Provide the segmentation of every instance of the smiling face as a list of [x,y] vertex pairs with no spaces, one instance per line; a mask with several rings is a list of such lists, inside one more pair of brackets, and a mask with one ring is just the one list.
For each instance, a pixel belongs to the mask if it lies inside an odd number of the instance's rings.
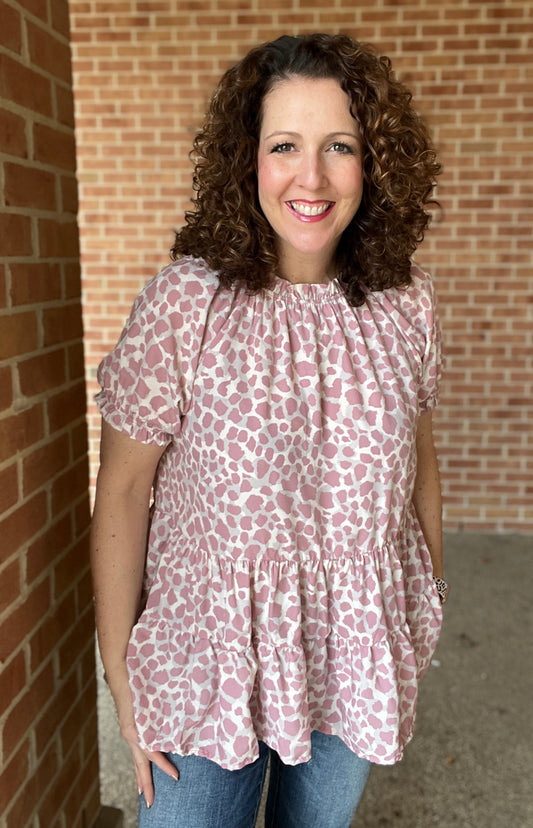
[[350,99],[335,79],[311,79],[298,76],[278,83],[265,97],[258,152],[258,194],[263,213],[275,232],[281,272],[289,281],[326,281],[333,276],[333,262],[339,239],[357,211],[363,195],[362,156],[358,125],[350,111]]

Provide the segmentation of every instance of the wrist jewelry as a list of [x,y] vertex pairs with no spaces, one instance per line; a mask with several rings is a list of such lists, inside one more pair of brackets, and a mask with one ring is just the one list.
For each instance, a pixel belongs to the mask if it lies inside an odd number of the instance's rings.
[[448,597],[449,590],[449,586],[447,582],[442,578],[437,577],[433,575],[433,578],[439,597],[441,604],[445,603]]

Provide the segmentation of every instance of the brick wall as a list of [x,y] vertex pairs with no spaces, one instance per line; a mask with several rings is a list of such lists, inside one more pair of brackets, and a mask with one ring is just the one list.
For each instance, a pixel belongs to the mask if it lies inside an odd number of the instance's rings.
[[89,516],[87,445],[78,245],[74,128],[67,0],[1,1],[0,10],[0,381],[0,824],[5,828],[22,828],[39,825],[48,828],[88,828],[99,809],[92,595],[87,562],[87,535]]
[[[179,225],[190,196],[190,169],[187,154],[211,90],[220,72],[256,43],[286,33],[317,30],[344,31],[372,43],[392,57],[398,73],[413,89],[418,105],[432,125],[445,168],[439,189],[444,218],[431,232],[417,259],[434,273],[441,299],[449,367],[437,423],[445,499],[445,524],[448,529],[533,532],[533,452],[532,359],[533,304],[531,290],[532,217],[531,142],[533,135],[533,7],[529,0],[274,0],[261,5],[254,0],[118,0],[72,0],[83,272],[89,393],[94,394],[95,365],[116,339],[133,297],[145,281],[167,262],[173,226]],[[95,458],[98,426],[91,403],[90,431],[92,454]]]

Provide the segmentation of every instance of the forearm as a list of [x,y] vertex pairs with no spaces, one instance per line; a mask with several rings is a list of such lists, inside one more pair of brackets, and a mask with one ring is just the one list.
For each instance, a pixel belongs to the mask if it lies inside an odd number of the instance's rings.
[[131,492],[112,493],[102,483],[96,501],[91,536],[91,561],[95,602],[96,622],[99,644],[105,669],[109,673],[118,664],[125,661],[128,640],[138,612],[145,561],[145,551],[149,503],[147,498],[134,497]]
[[431,557],[433,568],[433,576],[443,578],[442,524],[440,482],[438,486],[433,479],[426,481],[417,478],[413,499],[414,507]]
[[143,581],[151,488],[156,468],[163,449],[138,443],[102,422],[101,463],[97,481],[95,506],[91,534],[91,559],[98,640],[107,677],[118,708],[129,703],[126,663],[126,653],[131,630],[137,618]]
[[101,464],[97,484],[95,507],[91,535],[91,556],[97,629],[100,649],[109,686],[115,703],[122,735],[128,744],[132,753],[139,791],[143,791],[148,808],[153,802],[154,796],[150,762],[154,763],[171,778],[177,779],[176,769],[161,753],[144,751],[139,742],[126,663],[127,648],[131,630],[137,618],[144,574],[150,498],[154,475],[164,447],[144,444],[135,441],[102,422]]
[[91,556],[97,635],[106,677],[115,705],[123,734],[133,730],[133,712],[126,663],[126,652],[131,631],[137,616],[142,586],[145,558],[145,548],[148,514],[148,500],[132,497],[131,493],[122,492],[118,494],[109,490],[104,481],[99,481],[91,535]]
[[431,556],[434,576],[442,578],[443,574],[442,521],[442,502],[440,478],[437,457],[433,442],[431,426],[431,415],[422,415],[420,422],[417,438],[417,470],[412,501]]

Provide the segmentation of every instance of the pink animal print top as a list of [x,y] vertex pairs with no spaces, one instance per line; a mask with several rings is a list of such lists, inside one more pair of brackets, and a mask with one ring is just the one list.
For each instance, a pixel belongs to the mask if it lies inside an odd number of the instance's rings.
[[278,278],[274,288],[259,295],[219,289],[217,278],[201,260],[186,258],[165,268],[140,294],[115,350],[100,364],[98,405],[106,421],[134,439],[167,447],[158,467],[146,570],[147,603],[130,637],[128,664],[140,745],[146,749],[203,755],[227,769],[238,769],[258,757],[258,739],[275,749],[285,763],[297,764],[310,759],[310,732],[315,729],[340,736],[355,753],[381,765],[397,762],[413,730],[418,681],[430,663],[443,620],[428,552],[411,503],[416,467],[415,438],[418,415],[435,404],[440,370],[440,337],[431,279],[415,265],[410,288],[369,293],[363,307],[350,308],[337,282],[295,285]]

